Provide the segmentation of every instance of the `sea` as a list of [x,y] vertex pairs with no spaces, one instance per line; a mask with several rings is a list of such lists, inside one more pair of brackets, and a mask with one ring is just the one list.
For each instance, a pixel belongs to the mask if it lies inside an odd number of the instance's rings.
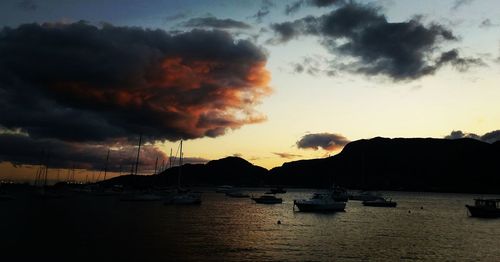
[[[500,197],[488,195],[404,192],[378,192],[398,202],[397,208],[365,207],[358,201],[348,201],[345,212],[329,213],[302,213],[293,208],[293,199],[308,198],[316,190],[302,189],[289,189],[287,193],[280,195],[284,203],[271,205],[257,204],[248,198],[231,198],[215,192],[214,188],[202,188],[202,204],[195,206],[167,206],[161,202],[122,202],[119,196],[97,196],[82,194],[60,199],[39,199],[20,194],[13,200],[0,202],[0,261],[500,261],[500,219],[470,218],[464,204],[472,204],[475,197]],[[257,196],[263,194],[267,189],[246,189],[249,194]]]

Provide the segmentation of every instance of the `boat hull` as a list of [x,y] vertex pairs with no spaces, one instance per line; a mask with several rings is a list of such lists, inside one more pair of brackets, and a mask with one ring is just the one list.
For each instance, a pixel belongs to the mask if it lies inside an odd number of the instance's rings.
[[335,212],[344,211],[346,206],[345,202],[323,203],[322,204],[316,203],[312,203],[295,201],[294,204],[301,212]]
[[499,218],[500,216],[500,209],[487,208],[479,207],[474,206],[466,205],[472,217],[491,218]]

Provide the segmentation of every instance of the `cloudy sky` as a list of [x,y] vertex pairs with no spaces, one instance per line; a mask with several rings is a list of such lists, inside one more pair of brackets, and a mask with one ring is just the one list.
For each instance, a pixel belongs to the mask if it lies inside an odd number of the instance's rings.
[[270,168],[292,160],[316,158],[336,154],[350,141],[378,136],[399,137],[471,138],[492,142],[500,137],[500,119],[498,75],[500,71],[500,2],[492,0],[405,1],[294,0],[187,1],[91,0],[84,1],[38,0],[6,1],[0,3],[0,178],[33,178],[36,165],[48,158],[50,167],[64,169],[75,167],[84,177],[103,169],[106,153],[110,148],[110,169],[114,172],[130,170],[140,133],[145,143],[141,156],[141,174],[151,173],[157,157],[160,164],[172,152],[176,155],[180,139],[184,140],[184,155],[189,162],[200,162],[230,156],[240,156],[255,164]]

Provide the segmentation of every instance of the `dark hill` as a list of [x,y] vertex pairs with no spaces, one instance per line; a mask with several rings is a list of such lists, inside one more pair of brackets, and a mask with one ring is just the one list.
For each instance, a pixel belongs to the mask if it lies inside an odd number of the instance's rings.
[[268,176],[268,170],[262,167],[256,166],[241,158],[235,157],[227,157],[222,159],[210,161],[205,164],[186,164],[182,166],[181,171],[178,166],[170,168],[158,175],[152,176],[136,176],[130,175],[117,177],[106,181],[106,184],[122,184],[128,186],[142,187],[161,186],[174,186],[178,184],[179,170],[181,173],[180,180],[181,186],[198,185],[220,185],[227,184],[237,186],[255,186],[264,185]]
[[325,159],[305,160],[286,163],[281,167],[274,168],[270,171],[274,183],[315,187],[328,186],[334,182],[350,188],[373,189],[460,192],[500,192],[500,143],[489,144],[473,139],[460,139],[456,140],[421,138],[413,138],[409,139],[401,138],[391,139],[378,137],[368,140],[359,140],[348,144],[341,153]]

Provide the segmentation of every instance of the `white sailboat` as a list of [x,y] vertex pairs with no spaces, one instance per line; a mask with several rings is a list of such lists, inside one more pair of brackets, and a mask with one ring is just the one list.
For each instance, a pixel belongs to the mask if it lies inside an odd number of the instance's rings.
[[182,160],[183,156],[182,149],[183,142],[181,139],[180,144],[179,167],[178,179],[177,192],[173,194],[163,202],[166,205],[192,205],[201,204],[201,193],[189,192],[188,190],[182,189],[180,185],[181,185],[180,181],[182,172]]
[[[119,200],[123,201],[136,202],[159,201],[162,200],[163,196],[157,194],[152,192],[136,192],[134,193],[126,194]],[[138,167],[139,163],[140,151],[142,139],[142,135],[140,135],[138,148],[135,166],[135,170],[134,175],[137,175]]]

